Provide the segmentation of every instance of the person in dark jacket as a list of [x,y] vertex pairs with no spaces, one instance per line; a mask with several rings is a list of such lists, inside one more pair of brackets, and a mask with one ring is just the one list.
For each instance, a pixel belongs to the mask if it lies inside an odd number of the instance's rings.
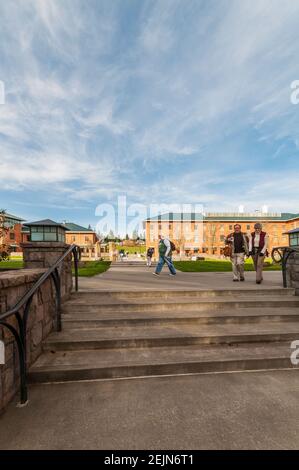
[[231,245],[231,259],[233,270],[233,282],[241,281],[241,282],[245,280],[244,271],[245,255],[249,256],[248,239],[246,234],[241,231],[241,225],[237,223],[234,227],[234,233],[230,234],[226,239],[226,244]]
[[154,253],[154,249],[155,248],[152,247],[148,248],[147,253],[147,266],[150,267],[152,263],[152,258]]

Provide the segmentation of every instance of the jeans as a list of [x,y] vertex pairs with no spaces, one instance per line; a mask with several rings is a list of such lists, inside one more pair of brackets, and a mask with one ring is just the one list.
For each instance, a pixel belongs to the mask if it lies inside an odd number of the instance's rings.
[[176,274],[176,271],[173,264],[172,259],[173,258],[169,257],[162,256],[160,254],[159,259],[155,272],[158,274],[161,272],[163,267],[165,263],[167,264],[169,269],[172,274]]

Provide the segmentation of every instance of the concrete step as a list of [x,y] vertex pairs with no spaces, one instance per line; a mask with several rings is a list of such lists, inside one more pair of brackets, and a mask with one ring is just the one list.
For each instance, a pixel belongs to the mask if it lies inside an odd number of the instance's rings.
[[290,357],[291,353],[290,342],[277,343],[253,345],[225,346],[194,346],[154,348],[99,350],[91,351],[87,350],[81,351],[61,351],[44,353],[31,368],[29,372],[29,381],[33,383],[44,382],[76,381],[98,379],[105,379],[148,376],[228,372],[288,368],[296,368],[291,364]]
[[129,299],[138,300],[150,299],[149,300],[159,299],[159,301],[163,299],[170,300],[174,300],[178,298],[182,299],[203,298],[212,298],[236,296],[251,298],[257,296],[264,296],[264,295],[277,297],[282,296],[295,296],[295,289],[291,288],[263,288],[265,287],[257,288],[253,287],[245,289],[243,288],[222,289],[214,290],[210,289],[198,290],[181,289],[173,290],[154,290],[152,289],[140,291],[136,290],[124,291],[93,291],[73,293],[69,304],[76,304],[80,303],[84,304],[89,303],[101,303],[116,300],[114,299],[128,301]]
[[118,311],[112,312],[99,312],[96,305],[93,311],[85,312],[75,312],[62,315],[64,330],[85,328],[85,329],[117,326],[121,327],[130,326],[148,326],[153,325],[168,326],[181,323],[185,324],[202,325],[221,323],[224,324],[230,324],[272,322],[294,322],[299,321],[299,309],[295,308],[274,309],[267,307],[261,310],[261,308],[247,308],[228,310],[223,309],[206,311],[175,311],[169,312],[157,311],[151,312],[151,311],[119,313]]
[[72,350],[126,348],[142,348],[172,346],[205,345],[260,342],[291,341],[299,338],[299,322],[269,322],[268,323],[236,324],[194,325],[180,323],[167,326],[150,325],[152,326],[107,327],[88,329],[76,329],[63,331],[59,333],[52,333],[47,339],[43,345],[44,350]]
[[96,308],[98,313],[103,312],[109,313],[120,312],[125,313],[132,312],[169,312],[190,311],[227,310],[233,310],[243,308],[259,308],[262,310],[265,308],[299,308],[299,297],[291,296],[253,296],[251,297],[238,295],[240,296],[228,296],[216,298],[206,298],[202,299],[198,298],[173,298],[161,300],[157,298],[140,300],[130,298],[128,302],[122,301],[108,297],[96,302],[92,299],[86,298],[86,303],[70,301],[64,304],[62,310],[64,314],[73,313],[94,313]]

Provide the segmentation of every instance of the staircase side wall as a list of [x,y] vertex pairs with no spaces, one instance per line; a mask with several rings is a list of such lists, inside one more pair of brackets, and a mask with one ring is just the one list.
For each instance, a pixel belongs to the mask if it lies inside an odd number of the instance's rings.
[[[52,280],[48,279],[35,294],[33,298],[28,319],[26,336],[27,340],[27,365],[31,366],[42,352],[42,343],[52,330],[54,326],[55,314],[55,294]],[[19,391],[19,381],[20,377],[18,353],[16,343],[13,336],[7,328],[0,325],[0,337],[2,349],[4,342],[5,359],[5,363],[0,365],[0,414]],[[0,314],[5,312],[14,306],[22,297],[34,284],[46,269],[25,269],[16,271],[8,271],[0,273]],[[17,328],[17,322],[13,316],[7,321]]]

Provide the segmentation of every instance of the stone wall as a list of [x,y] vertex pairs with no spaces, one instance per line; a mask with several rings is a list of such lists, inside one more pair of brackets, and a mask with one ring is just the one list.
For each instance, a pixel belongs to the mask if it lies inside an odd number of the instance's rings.
[[[42,342],[49,334],[53,329],[55,322],[55,290],[52,279],[48,279],[35,294],[33,298],[28,319],[26,336],[27,340],[27,366],[31,366],[42,352]],[[14,338],[8,329],[0,325],[0,339],[5,343],[5,364],[0,366],[0,413],[4,408],[19,390],[19,364],[17,348]],[[0,272],[0,315],[16,304],[46,270],[47,269],[22,269],[24,270]],[[71,267],[69,266],[64,268],[68,274],[67,279],[62,280],[62,289],[65,297],[69,297],[72,286]],[[8,322],[16,326],[16,320],[12,316]]]
[[[48,268],[52,266],[66,251],[71,246],[61,242],[27,242],[29,243],[22,243],[24,263],[24,267],[29,269]],[[68,300],[72,287],[72,254],[69,254],[59,269],[60,270],[61,284],[61,289],[62,301]]]
[[287,285],[288,287],[292,287],[296,289],[296,294],[299,295],[299,253],[294,253],[290,255],[290,256],[287,263]]

